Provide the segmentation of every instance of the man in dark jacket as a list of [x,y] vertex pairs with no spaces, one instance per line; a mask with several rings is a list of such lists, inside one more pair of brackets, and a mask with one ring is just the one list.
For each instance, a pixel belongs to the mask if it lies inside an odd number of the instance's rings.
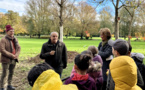
[[66,47],[64,43],[59,41],[58,38],[58,34],[57,32],[53,32],[50,34],[50,38],[49,41],[43,44],[41,51],[40,57],[41,59],[45,59],[45,62],[52,66],[57,73],[61,76],[62,71],[65,67],[66,69],[67,63],[67,51]]

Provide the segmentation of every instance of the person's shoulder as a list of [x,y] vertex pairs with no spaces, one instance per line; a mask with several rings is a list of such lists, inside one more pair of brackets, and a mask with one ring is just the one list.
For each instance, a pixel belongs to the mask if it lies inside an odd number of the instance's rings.
[[90,76],[89,75],[88,79],[90,82],[95,83],[95,80]]
[[101,45],[103,43],[101,42],[98,44]]
[[1,38],[1,42],[2,41],[6,40],[5,36]]
[[44,42],[46,43],[43,43],[42,47],[46,47],[48,44],[48,42]]
[[16,37],[13,38],[17,41],[18,41],[18,38]]
[[96,55],[94,58],[101,58],[101,56],[97,54]]
[[112,48],[113,47],[109,45],[107,41],[106,45]]
[[66,79],[64,84],[70,84],[72,81],[72,77],[68,78],[67,81]]
[[64,44],[64,42],[60,41],[59,42],[59,43]]
[[65,43],[61,41],[59,41],[59,46],[65,46]]
[[49,42],[45,42],[44,44],[43,42],[43,45],[47,45],[48,43]]

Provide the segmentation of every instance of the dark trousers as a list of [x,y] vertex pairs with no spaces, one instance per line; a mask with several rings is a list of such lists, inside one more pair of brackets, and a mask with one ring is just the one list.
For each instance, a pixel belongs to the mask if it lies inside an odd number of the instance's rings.
[[106,90],[106,87],[107,83],[108,82],[104,81],[103,82],[102,90]]
[[58,68],[54,68],[55,72],[59,74],[60,76],[60,78],[63,70],[63,67],[56,67]]
[[8,81],[8,85],[11,85],[13,75],[15,66],[16,65],[16,61],[15,60],[11,60],[10,63],[2,63],[2,73],[0,85],[1,88],[4,88],[5,80],[6,77],[9,70]]

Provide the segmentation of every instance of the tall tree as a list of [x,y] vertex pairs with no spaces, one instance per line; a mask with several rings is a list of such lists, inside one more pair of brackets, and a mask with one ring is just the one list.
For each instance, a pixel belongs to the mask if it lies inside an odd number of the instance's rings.
[[[128,41],[130,44],[130,40],[129,36],[131,36],[131,28],[134,17],[136,12],[140,6],[144,1],[145,0],[135,0],[133,1],[127,1],[125,6],[124,4],[124,7],[127,11],[130,16],[129,29],[128,37]],[[121,3],[123,3],[122,1]],[[131,7],[128,7],[129,6]]]
[[0,27],[1,31],[0,32],[4,32],[5,28],[6,25],[8,20],[7,16],[6,16],[2,13],[0,13]]
[[123,8],[120,10],[119,16],[121,16],[121,17],[119,25],[120,27],[119,26],[120,30],[120,36],[123,36],[125,40],[127,38],[125,37],[129,35],[128,34],[129,28],[128,30],[129,24],[129,19],[130,17],[127,11]]
[[[86,3],[84,2],[80,2],[77,8],[77,11],[75,15],[76,19],[78,23],[78,30],[79,30],[81,34],[81,38],[82,40],[85,32],[85,31],[94,30],[90,28],[96,27],[98,23],[96,21],[96,16],[97,14],[94,8]],[[93,25],[94,26],[91,25],[92,23]],[[96,29],[97,31],[97,28]]]
[[7,16],[7,24],[9,24],[13,26],[16,24],[18,24],[19,13],[18,15],[18,13],[11,10],[7,10],[9,11],[4,15]]
[[[131,2],[132,3],[135,1],[133,0],[88,0],[93,3],[102,4],[102,6],[104,2],[104,5],[107,1],[108,3],[111,2],[112,3],[115,9],[115,39],[118,39],[119,37],[119,21],[120,19],[119,14],[119,10],[123,7],[131,7],[129,6],[128,6],[126,2]],[[141,0],[137,0],[139,1]]]
[[113,16],[111,15],[112,9],[109,7],[104,7],[103,10],[100,11],[100,28],[102,28],[106,27],[110,29],[112,33],[114,32],[113,25],[113,20],[112,22]]
[[[67,16],[65,16],[64,15],[65,10],[66,10],[69,4],[69,6],[73,6],[73,5],[75,1],[76,0],[53,0],[55,1],[52,0],[52,4],[53,2],[52,6],[53,5],[55,9],[53,10],[57,12],[54,14],[54,17],[59,17],[59,22],[60,36],[60,41],[63,41],[63,26],[65,18],[67,18],[68,15],[69,16],[72,12],[73,11],[67,12]],[[71,11],[71,8],[70,9]]]
[[26,8],[28,19],[31,19],[27,21],[32,21],[34,25],[34,30],[35,28],[36,33],[40,39],[40,35],[46,33],[50,32],[49,31],[48,24],[49,26],[48,22],[49,24],[49,16],[50,16],[48,12],[49,11],[50,1],[51,0],[30,0],[26,2],[28,3],[27,4]]

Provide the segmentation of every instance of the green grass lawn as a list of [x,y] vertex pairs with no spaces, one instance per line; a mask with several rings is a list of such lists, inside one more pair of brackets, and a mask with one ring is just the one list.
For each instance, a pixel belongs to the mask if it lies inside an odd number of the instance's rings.
[[[18,38],[20,46],[21,46],[21,50],[20,57],[19,56],[20,60],[24,60],[28,58],[29,57],[33,57],[41,52],[41,48],[43,44],[44,43],[48,41],[48,39],[44,39],[28,38]],[[71,37],[67,39],[64,38],[64,42],[66,45],[68,51],[76,51],[80,53],[81,52],[84,50],[85,50],[89,47],[87,46],[94,45],[97,47],[98,47],[98,45],[101,41],[100,37],[93,37],[93,40],[79,40],[79,38],[77,37]],[[145,56],[145,42],[141,41],[132,41],[135,39],[132,39],[131,44],[133,48],[132,52],[136,52],[143,53]]]
[[[41,48],[43,44],[44,43],[48,41],[48,39],[44,39],[30,38],[26,38],[18,37],[19,43],[21,47],[21,51],[20,56],[19,55],[20,60],[25,60],[29,58],[29,57],[33,57],[40,53],[41,52]],[[68,51],[75,51],[80,53],[81,52],[84,50],[87,50],[88,46],[92,45],[96,45],[94,46],[98,47],[98,45],[101,41],[101,38],[99,37],[94,37],[93,40],[81,40],[77,37],[69,37],[68,39],[64,38],[64,42],[66,45]],[[133,52],[143,53],[145,56],[145,42],[143,41],[134,41],[134,37],[131,42],[132,48],[133,48],[132,51]],[[66,66],[68,66],[67,68],[63,70],[62,77],[63,78],[64,78],[70,75],[72,68],[74,64],[72,63],[70,63]],[[145,58],[144,60],[144,65],[145,63]],[[1,64],[0,67],[1,69]],[[30,90],[29,88],[28,90]],[[114,38],[113,39],[114,41]]]
[[[23,60],[29,58],[27,57],[32,57],[41,52],[41,48],[43,44],[44,43],[48,41],[48,39],[36,39],[32,38],[34,39],[26,38],[18,38],[19,42],[19,43],[21,47],[20,59]],[[100,41],[101,40],[81,40],[77,39],[73,40],[68,39],[64,39],[64,44],[65,42],[68,51],[73,51],[82,52],[82,51],[87,49],[89,47],[87,46],[93,45],[98,46],[98,45]]]

